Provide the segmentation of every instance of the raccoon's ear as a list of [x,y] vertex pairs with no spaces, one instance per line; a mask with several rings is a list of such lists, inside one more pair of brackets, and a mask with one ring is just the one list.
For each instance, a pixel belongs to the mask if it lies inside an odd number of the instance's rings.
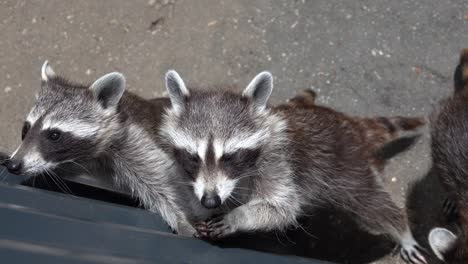
[[431,230],[431,231],[428,238],[430,246],[436,255],[439,259],[444,260],[444,255],[451,250],[452,250],[455,245],[457,240],[457,236],[455,235],[450,231],[444,228],[435,228]]
[[266,71],[259,74],[252,80],[244,91],[242,95],[247,97],[252,98],[258,110],[263,110],[266,106],[269,98],[272,92],[273,88],[273,78],[271,73]]
[[463,90],[468,89],[468,49],[464,49],[461,53],[459,61],[459,63],[456,68],[454,74],[454,82],[455,92],[458,92]]
[[49,64],[47,60],[46,60],[43,64],[41,68],[41,80],[45,82],[47,82],[51,79],[55,78],[56,76],[55,72]]
[[170,100],[171,100],[172,108],[177,112],[178,112],[183,108],[184,100],[190,95],[189,91],[186,87],[184,82],[177,72],[173,70],[171,70],[166,73],[165,79],[166,83],[166,88],[169,94]]
[[121,98],[125,90],[126,86],[126,82],[125,78],[122,73],[114,72],[105,75],[96,80],[89,88],[93,94],[95,98],[104,108],[113,107],[117,105]]

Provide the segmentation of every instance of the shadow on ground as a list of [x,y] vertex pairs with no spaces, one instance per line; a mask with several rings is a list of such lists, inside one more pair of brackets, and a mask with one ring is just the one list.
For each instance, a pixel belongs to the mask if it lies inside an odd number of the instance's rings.
[[313,218],[302,223],[303,229],[290,230],[281,234],[275,233],[255,234],[246,234],[231,238],[219,244],[222,247],[240,247],[247,248],[281,254],[293,255],[330,261],[341,263],[366,263],[374,261],[390,253],[394,247],[394,244],[383,236],[373,236],[359,229],[352,219],[348,215],[337,212],[330,208],[318,210]]
[[427,238],[429,233],[432,228],[446,226],[446,222],[442,216],[442,209],[443,203],[447,196],[439,181],[439,180],[432,167],[427,174],[419,181],[414,184],[409,191],[406,206],[408,210],[413,232],[416,238],[421,245],[428,250],[428,260],[430,264],[444,263],[437,259],[430,248]]

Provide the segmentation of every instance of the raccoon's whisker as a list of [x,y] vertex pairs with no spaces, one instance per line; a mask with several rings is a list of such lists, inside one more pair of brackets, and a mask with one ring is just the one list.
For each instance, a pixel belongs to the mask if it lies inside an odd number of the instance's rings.
[[183,182],[179,182],[177,181],[173,183],[184,185],[187,186],[192,186],[193,188],[193,184],[191,183]]
[[[244,187],[240,187],[236,186],[235,188],[234,186],[234,190],[236,189],[245,190],[252,192],[253,191],[263,196],[264,194],[263,192],[257,189],[258,190],[253,190],[252,188]],[[234,193],[236,192],[232,192]]]
[[284,236],[287,240],[290,243],[294,245],[298,244],[295,241],[291,240],[287,234],[286,230],[279,230],[275,232],[275,234],[279,242],[283,245],[285,245],[285,243],[283,243],[278,235],[280,234],[284,235]]
[[274,233],[278,242],[283,246],[285,245],[281,240],[279,236],[278,235],[279,232],[275,231]]
[[46,169],[45,171],[59,188],[61,191],[67,194],[73,195],[72,191],[70,189],[60,177],[51,170],[50,169]]
[[65,161],[73,164],[74,164],[80,167],[81,168],[87,173],[91,176],[94,175],[91,172],[91,171],[81,164],[73,160],[67,160],[69,161]]
[[238,180],[250,177],[254,177],[258,175],[259,174],[253,173],[248,173],[250,174],[246,174],[239,177],[236,179]]
[[59,189],[60,190],[65,193],[65,191],[61,185],[54,179],[56,178],[52,176],[49,172],[50,171],[46,169],[45,171],[45,175],[49,177]]
[[299,225],[298,228],[299,228],[306,234],[310,237],[314,239],[317,239],[317,237],[313,235],[309,232],[301,225]]
[[45,182],[49,188],[52,188],[52,186],[51,186],[47,176],[45,173],[42,173],[37,176],[38,177],[39,177],[43,178]]
[[228,198],[228,200],[230,200],[234,202],[235,204],[239,206],[242,205],[242,202],[241,202],[236,198],[234,196],[230,195]]
[[68,192],[70,195],[74,195],[70,188],[68,186],[62,178],[58,176],[55,172],[51,170],[50,173],[56,178],[59,183],[61,183],[62,186],[68,190]]

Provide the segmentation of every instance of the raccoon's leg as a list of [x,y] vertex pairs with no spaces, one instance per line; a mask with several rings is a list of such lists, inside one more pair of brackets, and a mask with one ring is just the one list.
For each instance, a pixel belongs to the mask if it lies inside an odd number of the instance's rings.
[[268,231],[276,229],[283,229],[297,224],[296,219],[300,207],[294,201],[283,206],[279,207],[261,200],[254,200],[244,205],[240,206],[223,216],[218,217],[207,222],[196,225],[199,236],[216,240],[224,237],[239,231],[251,231],[255,230],[264,231]]
[[188,236],[192,237],[197,233],[195,228],[190,224],[185,215],[175,204],[171,205],[166,201],[160,200],[155,202],[159,205],[153,207],[148,210],[159,213],[162,217],[167,223],[173,231],[180,235],[184,236]]
[[399,209],[393,201],[388,193],[381,187],[375,183],[365,188],[355,188],[351,190],[340,190],[348,195],[341,195],[344,199],[340,200],[341,206],[345,206],[345,209],[353,214],[360,225],[371,233],[376,234],[383,234],[390,235],[401,247],[401,256],[407,262],[421,264],[427,263],[424,257],[421,253],[422,249],[414,239],[408,224],[407,218],[401,209]]
[[150,188],[147,187],[152,185],[141,184],[133,186],[134,190],[137,190],[136,195],[147,209],[152,212],[159,213],[169,226],[174,231],[178,234],[185,236],[195,236],[196,232],[195,228],[190,223],[184,212],[178,204],[175,190],[167,185],[160,189]]
[[178,221],[177,226],[178,226],[177,231],[176,231],[178,235],[186,236],[188,237],[192,237],[196,235],[197,233],[196,229],[186,220],[182,220],[184,221]]

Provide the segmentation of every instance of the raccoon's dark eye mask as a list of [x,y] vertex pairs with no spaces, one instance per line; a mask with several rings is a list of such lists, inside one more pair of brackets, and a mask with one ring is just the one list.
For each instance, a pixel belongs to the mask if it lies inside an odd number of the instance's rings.
[[257,149],[240,149],[233,153],[227,153],[222,156],[220,160],[225,166],[234,166],[241,165],[246,167],[250,167],[254,165],[260,155],[261,151],[258,147]]
[[199,155],[190,153],[184,149],[174,148],[174,149],[173,153],[176,160],[181,166],[187,174],[193,178],[195,174],[199,168],[200,164],[200,160]]

